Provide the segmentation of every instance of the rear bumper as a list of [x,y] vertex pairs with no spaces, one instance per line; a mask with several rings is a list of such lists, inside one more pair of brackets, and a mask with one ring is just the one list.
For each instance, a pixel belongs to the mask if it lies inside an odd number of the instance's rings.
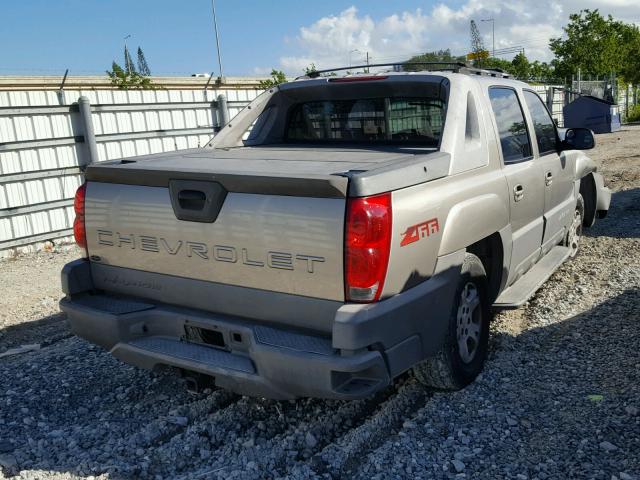
[[[363,398],[388,385],[393,378],[439,349],[445,330],[448,311],[447,296],[455,283],[449,281],[449,275],[457,275],[452,268],[403,293],[378,304],[362,305],[347,304],[337,310],[331,337],[250,319],[219,314],[116,295],[92,292],[90,262],[79,260],[67,265],[62,273],[63,287],[67,295],[60,303],[60,307],[68,316],[72,331],[77,335],[105,348],[122,361],[147,369],[169,366],[213,376],[216,385],[242,394],[280,399],[311,397],[343,399]],[[185,326],[218,332],[223,344],[221,348],[185,341]]]
[[[350,356],[336,354],[328,339],[295,333],[188,310],[156,305],[114,297],[88,294],[61,300],[60,307],[67,313],[73,333],[105,348],[122,361],[151,370],[158,366],[171,366],[212,376],[218,386],[243,394],[282,399],[298,397],[354,398],[368,395],[389,383],[388,373],[380,351],[366,351]],[[221,332],[225,345],[224,349],[182,341],[186,325]]]

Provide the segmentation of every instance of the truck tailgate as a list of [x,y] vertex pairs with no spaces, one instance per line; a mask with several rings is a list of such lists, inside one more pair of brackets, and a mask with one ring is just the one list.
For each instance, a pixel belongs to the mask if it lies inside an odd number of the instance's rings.
[[169,187],[96,182],[88,175],[85,218],[88,252],[93,262],[174,276],[332,300],[343,300],[343,239],[345,198],[303,197],[252,193],[228,192],[217,217],[213,222],[184,221],[176,218]]

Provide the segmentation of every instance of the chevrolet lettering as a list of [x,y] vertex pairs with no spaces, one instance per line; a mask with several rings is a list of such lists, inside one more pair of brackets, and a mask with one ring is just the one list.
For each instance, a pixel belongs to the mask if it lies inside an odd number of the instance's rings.
[[262,251],[254,255],[246,248],[237,248],[233,246],[217,245],[209,245],[201,242],[180,240],[171,241],[162,237],[115,232],[99,229],[96,232],[98,244],[103,246],[121,248],[137,249],[142,252],[146,252],[173,255],[181,254],[191,258],[229,263],[239,263],[245,265],[259,267],[266,267],[285,270],[293,270],[299,267],[309,273],[314,273],[317,266],[325,261],[324,257],[275,251]]

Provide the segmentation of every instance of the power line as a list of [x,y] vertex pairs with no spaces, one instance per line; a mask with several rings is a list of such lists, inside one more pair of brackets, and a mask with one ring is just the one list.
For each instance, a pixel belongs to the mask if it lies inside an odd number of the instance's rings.
[[507,48],[513,46],[524,45],[533,45],[548,44],[552,38],[556,38],[565,39],[566,37],[564,34],[559,37],[550,37],[544,36],[532,37],[528,39],[520,41],[517,45],[516,44],[512,44],[504,46],[503,48]]

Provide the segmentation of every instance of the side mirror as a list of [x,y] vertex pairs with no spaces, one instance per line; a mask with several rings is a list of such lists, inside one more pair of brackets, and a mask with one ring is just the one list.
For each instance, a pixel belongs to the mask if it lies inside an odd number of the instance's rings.
[[558,133],[560,138],[562,150],[584,150],[593,149],[595,146],[595,138],[592,131],[587,128],[581,128],[578,127],[574,128],[558,129]]

